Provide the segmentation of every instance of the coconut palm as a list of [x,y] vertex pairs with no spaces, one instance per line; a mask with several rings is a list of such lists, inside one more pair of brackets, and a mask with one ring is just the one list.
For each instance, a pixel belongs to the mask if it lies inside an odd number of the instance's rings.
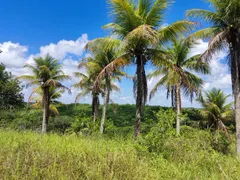
[[147,82],[145,70],[145,65],[147,61],[156,58],[162,57],[161,51],[155,49],[155,46],[160,43],[165,44],[170,39],[179,34],[190,31],[194,27],[194,23],[187,21],[179,21],[168,26],[165,26],[164,21],[164,13],[168,6],[170,1],[166,0],[138,0],[134,1],[130,0],[108,0],[111,10],[111,14],[113,17],[113,22],[104,26],[104,28],[109,29],[113,35],[116,35],[121,41],[121,45],[120,47],[122,54],[103,69],[102,74],[110,73],[117,67],[125,66],[131,63],[135,63],[137,65],[136,74],[134,81],[134,93],[136,97],[136,118],[134,128],[134,139],[135,141],[140,132],[140,123],[144,116],[144,109],[147,99]]
[[222,130],[226,133],[227,133],[227,129],[225,125],[224,126],[224,122],[231,120],[232,120],[233,110],[232,108],[233,104],[232,102],[228,103],[227,104],[227,100],[230,96],[231,95],[226,95],[219,89],[213,88],[213,89],[207,92],[205,92],[205,96],[200,96],[197,100],[201,105],[203,109],[202,108],[201,113],[205,118],[207,121],[208,119],[208,127],[213,128],[216,130]]
[[167,97],[171,94],[172,101],[172,105],[176,110],[177,114],[176,123],[176,131],[178,135],[180,132],[180,126],[181,104],[182,104],[181,99],[181,91],[183,90],[184,95],[186,95],[192,101],[194,96],[198,96],[201,91],[201,88],[203,84],[203,80],[196,75],[192,73],[194,71],[198,73],[208,74],[210,70],[209,69],[209,64],[198,61],[200,54],[188,57],[190,52],[195,43],[191,43],[183,39],[176,39],[172,41],[171,47],[163,48],[159,48],[167,55],[167,59],[162,63],[157,61],[153,63],[157,66],[157,70],[149,74],[149,78],[158,77],[162,76],[155,86],[153,88],[150,93],[150,99],[154,97],[159,88],[163,86],[167,88]]
[[187,16],[195,18],[200,18],[204,21],[212,25],[208,28],[202,29],[193,34],[191,37],[196,39],[205,38],[210,39],[207,51],[203,54],[202,58],[206,60],[211,60],[212,56],[216,53],[222,50],[228,50],[229,58],[229,63],[231,71],[235,110],[236,130],[236,144],[237,154],[240,159],[240,48],[239,50],[240,44],[240,0],[207,0],[214,9],[213,11],[204,10],[200,9],[194,9],[187,11]]
[[[49,89],[50,104],[49,107],[49,115],[52,117],[54,117],[60,114],[59,113],[57,106],[58,104],[62,104],[58,99],[62,97],[62,94],[66,91],[63,89],[58,89],[52,86]],[[42,99],[43,101],[43,92],[41,88],[42,87],[39,87],[35,88],[28,99],[29,103],[34,103],[30,106],[37,109],[42,108],[43,104]]]
[[[120,44],[120,41],[115,39],[109,38],[99,38],[97,39],[89,42],[86,46],[86,50],[91,53],[92,57],[85,58],[80,64],[79,67],[83,66],[87,67],[88,71],[94,76],[96,76],[94,85],[94,90],[101,89],[102,87],[104,91],[103,96],[104,94],[104,101],[101,121],[100,132],[102,134],[104,130],[104,126],[106,117],[106,113],[107,109],[110,99],[110,92],[113,90],[119,90],[119,89],[115,84],[114,86],[114,81],[121,81],[122,76],[123,77],[128,77],[128,75],[124,72],[120,70],[120,68],[115,69],[109,73],[106,71],[104,71],[105,67],[118,57],[120,52],[119,52],[118,48]],[[96,80],[98,78],[100,73],[103,77],[99,79],[101,80]]]
[[[75,103],[79,101],[80,98],[91,95],[92,97],[92,109],[93,121],[95,122],[98,117],[99,113],[99,106],[100,102],[99,99],[99,95],[103,95],[101,96],[106,97],[105,95],[106,91],[105,92],[106,83],[107,82],[103,81],[99,84],[97,90],[94,86],[96,76],[94,76],[94,72],[95,74],[97,73],[93,71],[94,67],[93,67],[96,62],[92,62],[91,59],[88,59],[88,62],[85,62],[85,67],[89,67],[91,63],[91,70],[87,70],[88,74],[84,74],[79,72],[76,72],[75,75],[76,77],[80,78],[80,81],[72,86],[77,89],[81,89],[82,91],[76,96]],[[120,79],[122,75],[118,76],[115,73],[115,76],[110,78],[110,91],[112,91],[112,90],[116,91],[120,91],[120,88],[115,84],[115,80],[120,80]],[[99,132],[103,133],[103,132],[105,121],[103,121],[104,123],[101,122],[101,131]],[[106,103],[109,103],[109,101],[113,103],[109,96],[110,96],[110,92],[108,94],[108,102]],[[104,110],[103,108],[103,112],[104,114],[104,111],[106,115],[106,109]],[[82,67],[82,62],[81,65]]]
[[33,85],[40,87],[42,89],[43,95],[42,101],[43,107],[43,114],[42,129],[42,133],[46,133],[48,124],[49,114],[50,98],[50,94],[49,92],[51,87],[61,88],[64,89],[68,89],[63,85],[59,82],[68,79],[70,79],[70,77],[64,74],[62,70],[61,71],[62,67],[58,62],[59,61],[55,59],[49,55],[48,54],[45,58],[41,57],[37,58],[34,58],[34,65],[28,64],[27,63],[24,67],[32,70],[33,75],[24,75],[19,77],[19,79],[22,79],[28,81],[27,87]]
[[81,89],[82,91],[76,95],[75,102],[76,104],[80,99],[80,98],[91,95],[92,97],[92,109],[93,121],[95,122],[99,114],[99,103],[100,105],[99,96],[100,94],[104,94],[103,93],[102,87],[97,88],[99,89],[95,89],[93,88],[94,82],[94,80],[91,75],[86,75],[82,73],[78,72],[74,72],[75,76],[76,77],[80,79],[80,81],[72,86],[73,87],[77,89]]

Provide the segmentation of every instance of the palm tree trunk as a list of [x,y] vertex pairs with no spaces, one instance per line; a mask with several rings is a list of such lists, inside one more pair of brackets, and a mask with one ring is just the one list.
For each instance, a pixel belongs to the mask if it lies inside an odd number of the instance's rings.
[[180,133],[180,129],[181,113],[181,88],[179,83],[176,87],[176,111],[177,115],[176,120],[176,134],[179,135]]
[[176,86],[172,86],[171,96],[172,106],[173,109],[176,110]]
[[174,87],[172,85],[171,94],[171,102],[172,108],[176,109],[175,108],[175,103],[174,96],[175,98],[174,93]]
[[94,94],[93,96],[92,103],[92,109],[93,121],[96,122],[97,117],[98,119],[99,111],[99,100],[98,95]]
[[101,124],[100,129],[100,133],[103,134],[104,130],[104,128],[106,116],[107,107],[109,102],[110,90],[110,81],[108,76],[106,76],[106,83],[104,95],[104,102],[102,114]]
[[137,70],[136,72],[137,78],[134,83],[134,90],[136,94],[136,118],[134,126],[134,142],[136,142],[137,138],[140,133],[140,122],[143,120],[144,116],[144,110],[147,94],[147,83],[146,76],[145,72],[144,65],[145,64],[143,58],[139,55],[136,60],[137,62]]
[[236,130],[236,152],[239,159],[240,157],[240,49],[239,51],[240,43],[240,32],[238,32],[234,35],[236,36],[232,38],[232,43],[230,44],[231,62],[231,67],[232,83],[234,99],[235,112]]
[[42,128],[42,132],[44,135],[47,131],[48,122],[49,116],[49,103],[50,105],[49,100],[49,87],[43,87],[43,115]]

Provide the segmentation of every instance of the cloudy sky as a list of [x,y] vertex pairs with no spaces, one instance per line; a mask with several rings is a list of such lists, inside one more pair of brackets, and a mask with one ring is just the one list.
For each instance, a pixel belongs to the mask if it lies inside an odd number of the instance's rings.
[[[30,74],[29,70],[23,68],[24,64],[31,63],[34,57],[44,56],[48,53],[59,60],[63,65],[63,69],[65,73],[72,76],[74,72],[78,71],[77,66],[79,60],[88,55],[84,50],[86,43],[94,38],[106,36],[108,34],[100,27],[112,21],[109,15],[109,9],[105,0],[90,0],[86,1],[74,0],[65,1],[49,0],[26,0],[22,1],[16,0],[1,0],[0,23],[0,48],[3,52],[0,55],[0,62],[6,66],[8,71],[11,71],[13,75],[17,76],[25,74]],[[225,92],[231,94],[231,77],[229,73],[229,69],[226,62],[226,52],[221,52],[213,57],[211,64],[212,72],[211,76],[204,76],[200,75],[205,81],[204,90],[208,90],[214,87],[220,88]],[[175,21],[185,19],[185,10],[193,8],[198,8],[209,9],[209,6],[201,0],[177,0],[166,13],[165,24],[170,24]],[[121,89],[121,93],[112,93],[112,98],[116,103],[123,104],[127,103],[132,104],[136,103],[133,97],[132,84],[131,80],[123,79],[121,83],[118,83]],[[148,104],[155,105],[170,106],[170,101],[166,99],[166,91],[162,88]],[[192,55],[204,52],[209,44],[200,39],[198,45],[192,49],[191,54]],[[64,94],[61,100],[65,103],[70,103],[74,102],[75,97],[78,91],[73,89],[72,95]],[[194,101],[192,105],[187,98],[183,98],[183,106],[187,107],[191,106],[198,107],[199,105]],[[148,81],[149,90],[153,87],[158,79],[152,79]],[[130,74],[134,74],[135,70],[135,66],[131,66],[125,70]],[[74,78],[70,81],[63,82],[69,87],[79,79]],[[31,88],[23,90],[26,101],[31,91]],[[80,103],[91,103],[90,97],[80,100]],[[148,64],[145,71],[150,72],[155,68]],[[206,24],[202,24],[202,27],[206,27]]]

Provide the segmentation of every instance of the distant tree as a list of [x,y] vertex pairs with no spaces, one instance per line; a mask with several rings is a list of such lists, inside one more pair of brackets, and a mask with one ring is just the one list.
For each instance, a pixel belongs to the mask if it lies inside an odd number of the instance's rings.
[[59,61],[55,59],[49,55],[48,55],[44,58],[40,57],[34,59],[34,65],[28,64],[27,63],[24,67],[32,70],[33,75],[24,75],[19,77],[19,79],[22,79],[28,81],[27,87],[33,85],[34,85],[42,89],[43,95],[42,104],[43,102],[43,116],[42,129],[42,133],[46,133],[47,129],[48,121],[50,113],[49,109],[50,103],[50,88],[53,87],[57,88],[68,89],[68,88],[63,85],[59,82],[70,78],[69,76],[64,74],[62,70],[61,71],[62,67],[58,62]]
[[180,132],[180,117],[182,105],[181,90],[185,96],[190,97],[191,102],[194,96],[200,95],[202,84],[203,86],[203,80],[192,72],[204,73],[202,74],[208,74],[210,71],[209,64],[198,61],[200,54],[193,56],[189,56],[190,51],[194,44],[183,39],[176,39],[172,41],[171,47],[165,48],[160,48],[161,51],[168,55],[167,56],[164,62],[156,60],[157,61],[153,63],[159,68],[147,76],[150,78],[163,76],[157,83],[153,88],[150,93],[150,100],[155,94],[159,88],[163,86],[167,88],[167,97],[171,94],[172,101],[172,105],[175,109],[177,113],[176,126],[176,131],[178,135]]
[[14,78],[13,78],[12,74],[8,72],[5,70],[5,66],[2,64],[0,64],[0,108],[3,109],[7,109],[19,107],[23,106],[24,102],[24,97],[22,93],[21,92],[23,88],[20,84],[20,82]]
[[218,130],[222,130],[227,133],[227,129],[225,125],[224,126],[224,122],[231,120],[232,120],[233,116],[233,108],[232,110],[233,102],[227,103],[227,99],[231,96],[230,95],[226,95],[219,89],[213,88],[213,89],[207,92],[205,92],[205,96],[200,96],[197,100],[201,105],[203,109],[201,109],[201,113],[205,118],[208,122],[208,127],[211,128]]

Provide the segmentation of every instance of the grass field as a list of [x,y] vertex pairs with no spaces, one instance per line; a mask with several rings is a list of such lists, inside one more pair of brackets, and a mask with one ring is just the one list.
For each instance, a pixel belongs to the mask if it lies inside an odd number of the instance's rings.
[[167,159],[160,155],[152,154],[143,154],[136,150],[135,145],[130,141],[117,139],[111,140],[98,137],[93,137],[89,138],[85,137],[68,136],[48,135],[42,135],[30,132],[19,132],[0,130],[0,179],[82,179],[92,179],[96,180],[107,179],[127,179],[131,180],[150,179],[195,179],[199,180],[206,179],[239,179],[240,175],[240,162],[230,155],[226,155],[213,151],[202,150],[198,152],[194,149],[188,149],[192,147],[186,145],[186,149],[175,153],[171,158]]

